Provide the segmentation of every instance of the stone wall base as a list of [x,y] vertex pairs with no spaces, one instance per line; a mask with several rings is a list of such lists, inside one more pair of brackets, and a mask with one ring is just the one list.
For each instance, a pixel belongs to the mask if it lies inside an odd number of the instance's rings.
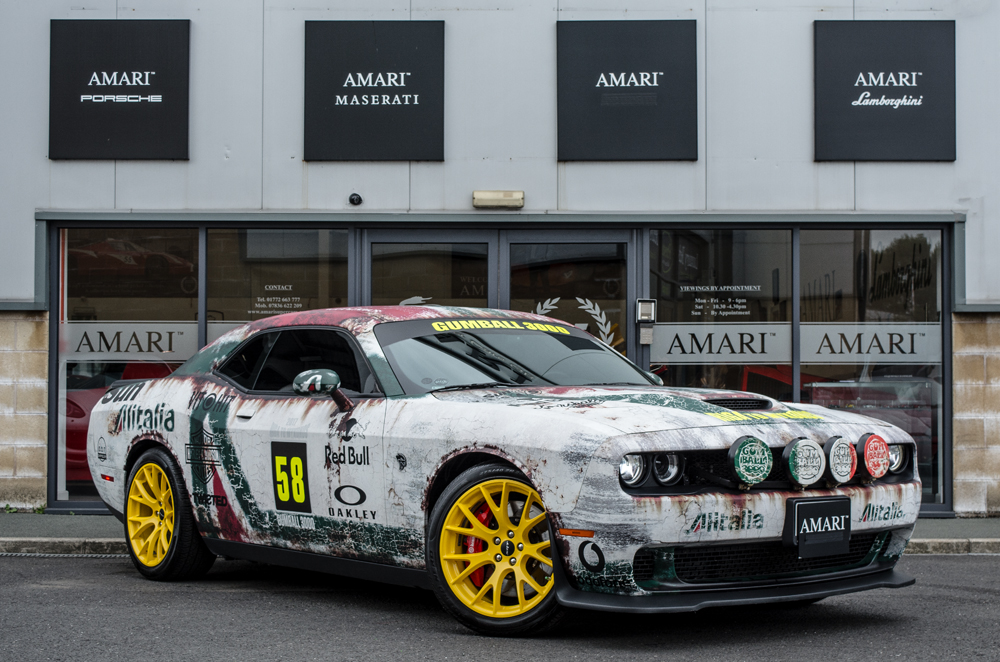
[[0,506],[22,509],[35,509],[46,504],[48,379],[48,314],[43,312],[0,311]]
[[1000,516],[1000,314],[953,314],[953,437],[954,511],[960,516]]

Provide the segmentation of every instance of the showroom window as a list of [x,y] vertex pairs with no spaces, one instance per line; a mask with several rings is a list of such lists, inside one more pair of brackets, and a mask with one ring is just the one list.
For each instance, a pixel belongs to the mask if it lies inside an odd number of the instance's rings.
[[348,230],[272,229],[209,229],[207,234],[207,341],[211,342],[230,329],[245,323],[283,313],[348,305]]
[[940,502],[943,489],[942,465],[943,341],[942,234],[940,230],[877,229],[869,230],[801,230],[801,379],[804,401],[858,413],[893,423],[908,432],[917,442],[918,466],[923,483],[925,502]]
[[792,232],[788,230],[655,230],[650,233],[650,294],[657,302],[657,318],[649,367],[671,386],[749,390],[783,400],[792,399],[792,356],[791,264]]
[[198,230],[193,228],[93,229],[62,229],[59,235],[58,368],[57,402],[56,499],[85,501],[98,499],[87,463],[86,448],[90,411],[115,380],[167,376],[198,350],[197,308],[198,292]]

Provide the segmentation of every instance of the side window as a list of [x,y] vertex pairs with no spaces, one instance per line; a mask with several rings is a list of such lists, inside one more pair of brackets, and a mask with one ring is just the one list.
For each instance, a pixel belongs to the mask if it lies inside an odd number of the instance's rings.
[[303,329],[293,330],[285,329],[281,334],[268,355],[257,377],[253,390],[260,391],[291,391],[292,380],[304,370],[324,368],[336,371],[340,377],[343,389],[359,393],[370,393],[375,391],[374,379],[360,355],[346,337],[336,331],[321,329]]
[[257,336],[237,349],[226,361],[218,371],[228,377],[240,386],[248,390],[251,389],[269,352],[280,333],[264,333]]

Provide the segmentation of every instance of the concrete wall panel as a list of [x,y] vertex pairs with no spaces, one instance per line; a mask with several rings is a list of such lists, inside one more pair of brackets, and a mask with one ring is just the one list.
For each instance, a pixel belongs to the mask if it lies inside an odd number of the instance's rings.
[[[0,78],[4,92],[0,97],[0,217],[4,240],[0,244],[0,262],[3,266],[3,276],[0,280],[0,300],[32,300],[34,295],[34,209],[60,206],[83,208],[100,200],[106,209],[112,201],[107,198],[108,187],[113,188],[113,167],[94,169],[95,163],[73,164],[48,161],[48,116],[50,19],[106,19],[115,17],[115,3],[111,0],[98,0],[85,9],[77,3],[40,3],[29,0],[13,0],[0,3],[0,62],[4,62]],[[52,195],[53,187],[59,187],[59,193]]]
[[354,210],[348,202],[349,195],[357,191],[365,200],[360,211],[389,211],[406,210],[409,206],[409,162],[303,162],[304,70],[305,20],[409,20],[409,0],[381,0],[377,2],[359,3],[353,8],[317,8],[293,2],[267,2],[264,7],[263,74],[264,78],[263,115],[263,208],[269,209]]
[[472,191],[483,189],[524,190],[526,210],[549,210],[557,208],[556,145],[556,0],[507,0],[486,6],[475,0],[462,0],[441,9],[434,3],[417,0],[412,7],[414,20],[444,20],[446,73],[445,94],[445,161],[441,163],[415,162],[411,164],[411,210],[472,210]]
[[148,2],[121,4],[118,19],[191,19],[190,66],[189,161],[166,162],[162,161],[118,161],[116,174],[116,207],[127,209],[258,209],[261,204],[261,108],[262,18],[261,3],[242,0],[218,0],[211,2],[157,0]]
[[823,2],[814,0],[792,4],[778,0],[750,4],[736,0],[708,1],[707,22],[707,184],[708,210],[850,210],[854,208],[853,163],[813,163],[813,21],[852,18],[852,1]]
[[656,2],[652,0],[630,3],[626,10],[619,2],[605,1],[559,3],[558,20],[697,20],[698,116],[698,146],[699,160],[694,162],[566,162],[558,164],[558,207],[560,211],[628,211],[641,212],[705,210],[705,174],[707,161],[705,157],[706,114],[705,95],[705,2]]

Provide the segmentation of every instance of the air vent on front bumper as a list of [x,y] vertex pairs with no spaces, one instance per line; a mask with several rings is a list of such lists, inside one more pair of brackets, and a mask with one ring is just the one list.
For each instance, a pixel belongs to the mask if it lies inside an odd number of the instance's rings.
[[738,583],[777,579],[862,568],[875,561],[879,552],[883,550],[890,534],[883,532],[860,532],[852,536],[847,554],[799,560],[797,548],[784,546],[781,542],[756,542],[733,544],[718,544],[675,547],[644,547],[637,551],[633,560],[633,579],[647,590],[660,590],[682,588],[677,584]]
[[717,398],[703,401],[716,406],[738,411],[766,410],[772,407],[771,401],[765,399],[743,398]]

